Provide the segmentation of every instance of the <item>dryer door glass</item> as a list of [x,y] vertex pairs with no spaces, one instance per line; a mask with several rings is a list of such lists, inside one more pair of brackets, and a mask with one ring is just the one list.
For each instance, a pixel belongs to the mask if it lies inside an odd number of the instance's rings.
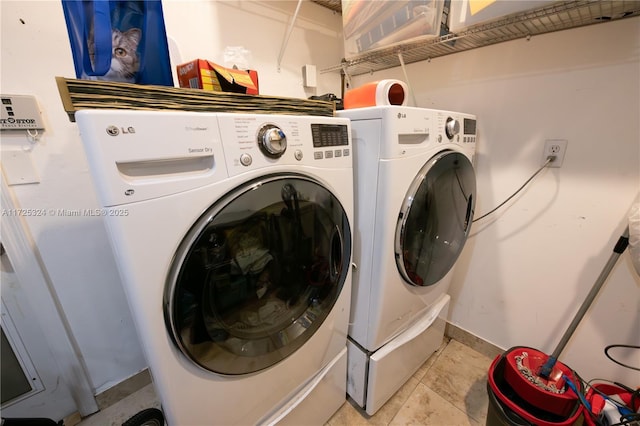
[[190,359],[207,370],[232,375],[251,373],[273,365],[290,355],[310,338],[328,316],[342,290],[350,262],[351,246],[351,231],[345,211],[337,198],[319,182],[297,174],[267,176],[242,186],[211,206],[193,226],[177,250],[165,289],[165,318],[171,335],[178,348]]
[[475,202],[476,181],[472,164],[464,154],[452,151],[443,151],[431,159],[422,168],[412,183],[408,191],[397,222],[395,242],[395,254],[397,266],[404,279],[410,284],[417,286],[429,286],[437,283],[450,271],[457,259],[466,241],[473,217]]

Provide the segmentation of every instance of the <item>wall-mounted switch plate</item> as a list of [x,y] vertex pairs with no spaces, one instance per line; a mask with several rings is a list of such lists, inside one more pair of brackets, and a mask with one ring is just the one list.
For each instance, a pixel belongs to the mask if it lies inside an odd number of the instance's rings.
[[317,87],[317,70],[315,65],[306,64],[302,67],[303,83],[305,87],[313,88]]
[[0,130],[23,130],[36,129],[34,130],[44,129],[43,121],[37,101],[34,96],[26,95],[1,95]]
[[8,185],[14,185],[40,183],[40,179],[32,160],[30,151],[18,150],[13,150],[11,151],[3,151],[0,162],[4,171],[4,176],[6,179]]

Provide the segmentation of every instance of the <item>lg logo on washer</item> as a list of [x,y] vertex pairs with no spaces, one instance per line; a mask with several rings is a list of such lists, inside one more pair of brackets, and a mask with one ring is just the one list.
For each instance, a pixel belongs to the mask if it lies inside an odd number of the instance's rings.
[[122,127],[123,128],[119,128],[116,126],[111,125],[106,128],[106,130],[107,134],[111,136],[118,136],[120,133],[125,134],[131,134],[135,133],[135,128],[131,126],[130,126],[126,128]]

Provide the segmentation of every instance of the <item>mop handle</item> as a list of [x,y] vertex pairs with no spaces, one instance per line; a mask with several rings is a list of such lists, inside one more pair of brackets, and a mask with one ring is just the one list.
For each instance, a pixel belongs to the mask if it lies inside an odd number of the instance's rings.
[[628,225],[616,244],[612,253],[609,259],[577,313],[552,354],[540,369],[538,375],[544,378],[548,378],[555,363],[560,354],[566,345],[603,285],[614,266],[618,258],[628,246],[629,228]]

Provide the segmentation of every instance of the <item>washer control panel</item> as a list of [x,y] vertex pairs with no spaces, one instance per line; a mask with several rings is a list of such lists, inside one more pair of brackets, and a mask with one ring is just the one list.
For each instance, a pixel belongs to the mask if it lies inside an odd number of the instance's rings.
[[350,124],[349,119],[334,117],[295,116],[256,114],[235,114],[219,113],[218,118],[221,139],[224,149],[227,166],[230,175],[240,174],[252,170],[275,165],[312,165],[325,168],[352,167]]
[[312,124],[311,126],[314,151],[314,159],[320,160],[345,156],[350,156],[349,139],[348,129],[346,125]]

